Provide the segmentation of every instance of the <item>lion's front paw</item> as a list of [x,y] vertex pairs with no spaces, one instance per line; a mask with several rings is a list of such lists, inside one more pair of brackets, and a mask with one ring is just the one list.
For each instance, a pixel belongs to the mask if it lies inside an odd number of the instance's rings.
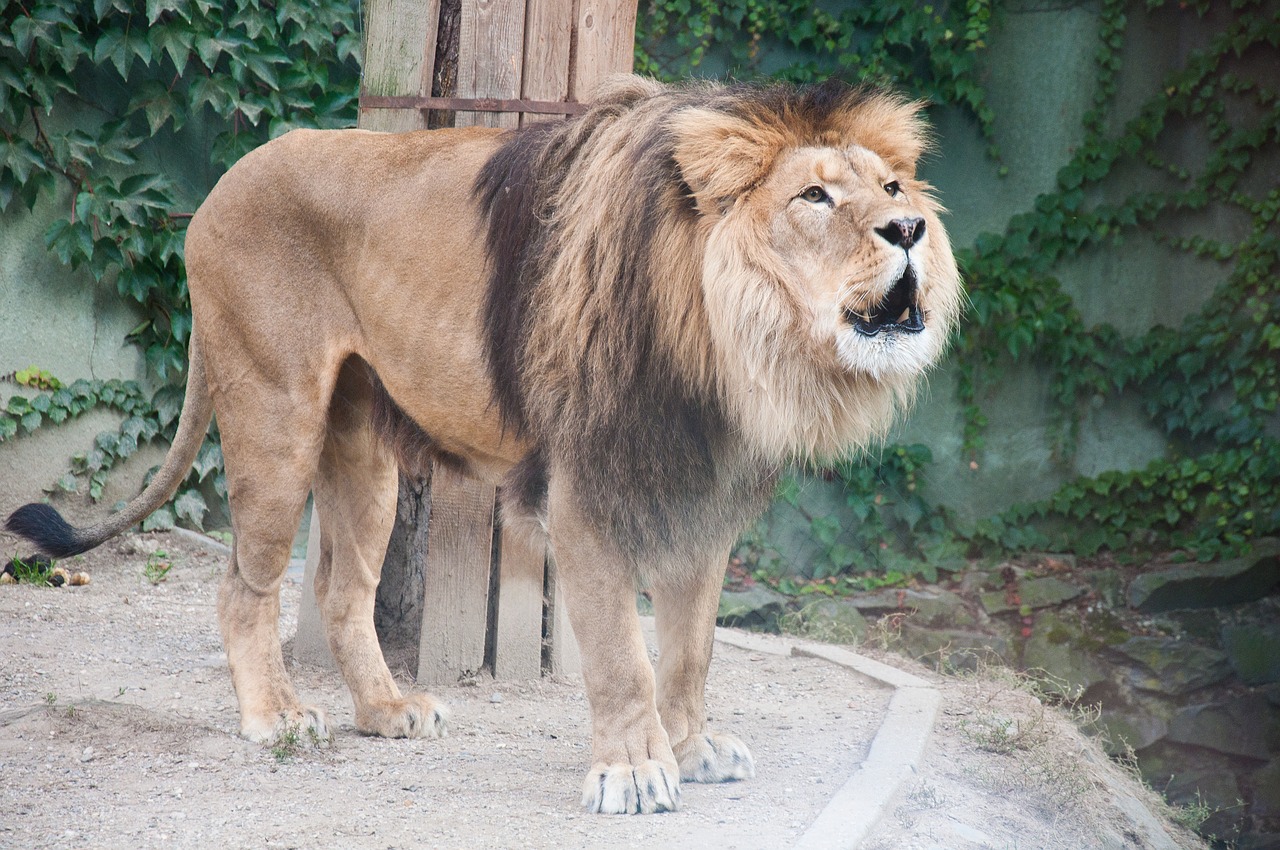
[[262,717],[242,717],[241,736],[256,743],[274,745],[282,743],[292,745],[309,744],[319,747],[327,746],[333,740],[324,711],[313,706],[302,706],[296,709],[286,710]]
[[680,781],[674,766],[653,760],[648,760],[636,766],[624,763],[608,765],[601,763],[593,766],[584,783],[582,803],[589,812],[609,814],[646,814],[676,810],[680,803]]
[[448,708],[427,694],[410,694],[402,699],[365,706],[357,713],[357,727],[363,734],[394,738],[442,738],[448,735]]
[[702,733],[691,736],[679,743],[674,749],[680,768],[681,780],[703,783],[711,783],[752,778],[755,773],[753,758],[745,744],[734,736],[726,734]]

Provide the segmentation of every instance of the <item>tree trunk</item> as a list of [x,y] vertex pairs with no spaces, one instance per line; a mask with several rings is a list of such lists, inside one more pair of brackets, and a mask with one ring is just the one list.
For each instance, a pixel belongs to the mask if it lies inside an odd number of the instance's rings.
[[428,523],[430,515],[430,479],[414,479],[402,473],[399,477],[399,488],[396,520],[387,549],[375,601],[375,628],[389,667],[396,673],[414,674],[417,668],[417,656],[425,585]]

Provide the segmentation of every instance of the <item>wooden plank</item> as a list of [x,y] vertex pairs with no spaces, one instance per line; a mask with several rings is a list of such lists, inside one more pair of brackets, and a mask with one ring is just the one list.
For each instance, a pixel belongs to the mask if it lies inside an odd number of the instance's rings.
[[500,679],[523,679],[538,678],[541,674],[541,651],[546,551],[545,546],[535,546],[524,536],[503,528],[501,532],[499,578],[494,651],[494,677]]
[[[362,94],[385,96],[406,95],[430,96],[435,56],[435,42],[440,0],[365,0]],[[360,109],[358,124],[361,128],[392,132],[401,132],[425,128],[425,115],[417,110]]]
[[495,491],[493,486],[455,473],[436,464],[432,475],[432,502],[428,530],[428,547],[417,679],[420,683],[451,683],[478,672],[484,664]]
[[558,585],[553,559],[548,558],[547,567],[547,596],[551,609],[549,614],[551,621],[549,640],[549,672],[554,675],[575,678],[581,676],[581,662],[578,645],[569,619],[563,591]]
[[[463,0],[459,50],[457,97],[514,98],[520,96],[525,19],[525,0]],[[455,126],[516,127],[520,121],[517,113],[460,112],[456,113]]]
[[[569,94],[572,31],[575,12],[574,4],[568,0],[527,0],[522,81],[522,96],[529,100],[565,101]],[[542,120],[555,120],[557,116],[541,114],[525,113],[521,118],[521,123]]]
[[569,92],[571,99],[584,102],[589,101],[600,82],[610,75],[629,72],[633,69],[635,28],[638,0],[580,0],[576,14],[574,56]]
[[306,555],[297,630],[293,648],[293,657],[299,661],[330,669],[338,669],[329,647],[323,624],[314,593],[314,582],[321,552],[320,535],[320,523],[317,511],[313,505],[311,515],[306,547]]

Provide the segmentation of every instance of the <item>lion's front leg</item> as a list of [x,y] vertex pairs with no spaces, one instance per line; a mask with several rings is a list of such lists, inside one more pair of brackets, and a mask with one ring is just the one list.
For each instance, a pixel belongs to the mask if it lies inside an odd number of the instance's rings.
[[622,814],[674,811],[680,804],[680,770],[657,712],[654,680],[635,606],[635,582],[629,565],[586,523],[581,521],[569,500],[556,500],[553,483],[549,523],[558,576],[564,591],[569,617],[581,651],[583,675],[592,715],[592,764],[583,787],[582,804],[593,813]]
[[680,767],[681,778],[687,781],[710,783],[751,778],[754,774],[754,761],[746,745],[734,735],[712,732],[707,728],[704,689],[711,657],[716,615],[729,552],[726,546],[696,563],[694,572],[673,570],[656,582],[653,591],[659,646],[658,671],[658,707]]

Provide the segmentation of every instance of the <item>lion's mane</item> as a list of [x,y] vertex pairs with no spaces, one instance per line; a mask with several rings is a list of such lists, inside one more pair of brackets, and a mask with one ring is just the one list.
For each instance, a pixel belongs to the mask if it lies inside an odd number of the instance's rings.
[[[483,320],[489,373],[505,427],[530,440],[535,448],[507,481],[507,507],[541,512],[548,471],[571,475],[584,510],[619,543],[636,555],[736,533],[763,509],[778,471],[788,462],[837,455],[881,435],[911,393],[912,380],[875,380],[814,357],[812,337],[759,250],[760,232],[719,226],[719,213],[744,202],[781,151],[805,145],[861,144],[899,168],[913,168],[926,139],[917,106],[878,90],[832,83],[810,88],[695,85],[672,88],[634,77],[615,82],[578,119],[534,124],[510,133],[477,177],[474,190],[485,223],[489,274]],[[732,134],[717,125],[722,118],[734,122]]]

